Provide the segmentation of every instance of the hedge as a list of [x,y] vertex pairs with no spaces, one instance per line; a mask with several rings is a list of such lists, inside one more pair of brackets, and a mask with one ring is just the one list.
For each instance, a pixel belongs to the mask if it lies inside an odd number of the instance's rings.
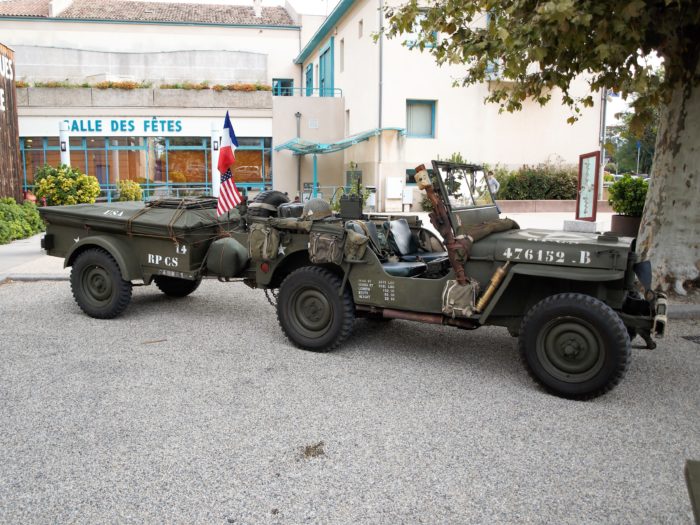
[[17,204],[13,198],[4,198],[0,200],[0,244],[6,244],[14,240],[29,237],[44,230],[44,223],[40,217],[36,207],[33,203],[26,201],[21,205]]
[[495,175],[500,184],[500,189],[496,198],[503,200],[575,200],[577,195],[577,172],[575,168],[571,168],[547,164],[542,164],[533,167],[525,166],[513,172],[500,171]]

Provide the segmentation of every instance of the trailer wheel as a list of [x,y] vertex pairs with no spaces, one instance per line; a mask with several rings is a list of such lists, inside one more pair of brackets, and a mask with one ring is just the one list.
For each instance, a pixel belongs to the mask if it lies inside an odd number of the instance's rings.
[[183,279],[166,276],[155,276],[154,281],[159,290],[169,297],[180,298],[185,297],[194,292],[198,288],[201,283],[201,279],[193,280]]
[[252,217],[272,217],[277,215],[277,212],[269,208],[272,207],[276,210],[279,205],[289,202],[289,199],[282,192],[274,190],[270,190],[259,193],[252,202],[248,204],[248,209],[247,214]]
[[282,282],[277,300],[277,314],[280,325],[287,338],[299,348],[317,352],[328,352],[340,345],[351,333],[355,317],[354,311],[355,307],[350,290],[346,288],[339,294],[342,283],[341,279],[326,269],[312,266],[307,266],[294,271]]
[[519,343],[520,356],[531,377],[551,393],[561,397],[582,400],[595,398],[614,388],[623,378],[629,365],[630,355],[630,342],[626,327],[615,311],[598,299],[583,294],[567,293],[548,297],[536,304],[526,315],[521,324]]
[[88,315],[94,318],[105,319],[113,318],[121,314],[128,305],[131,299],[132,287],[131,283],[122,279],[121,273],[118,265],[114,258],[105,250],[98,248],[92,248],[86,250],[78,255],[72,267],[70,278],[72,294],[80,308]]

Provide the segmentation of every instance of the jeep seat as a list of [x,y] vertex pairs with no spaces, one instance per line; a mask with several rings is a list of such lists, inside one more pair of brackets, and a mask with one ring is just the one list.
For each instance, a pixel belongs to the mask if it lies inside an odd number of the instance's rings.
[[397,277],[412,277],[420,275],[427,270],[427,265],[422,262],[388,262],[382,264],[382,267],[387,274]]
[[433,252],[421,251],[417,240],[405,219],[398,219],[393,221],[386,223],[392,245],[397,252],[397,254],[402,261],[411,262],[422,260],[429,261],[447,256],[447,252]]

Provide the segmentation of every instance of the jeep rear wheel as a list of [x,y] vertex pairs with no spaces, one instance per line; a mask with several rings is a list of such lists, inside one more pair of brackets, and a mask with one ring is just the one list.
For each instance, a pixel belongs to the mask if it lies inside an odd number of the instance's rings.
[[354,304],[350,290],[346,288],[340,293],[342,282],[340,278],[324,268],[309,266],[297,270],[289,275],[282,283],[277,301],[277,313],[280,326],[290,341],[300,348],[318,352],[327,352],[338,346],[350,335],[354,322]]
[[165,294],[170,297],[179,298],[185,297],[194,292],[198,288],[201,283],[201,279],[193,280],[183,279],[166,276],[156,276],[154,279],[156,286]]
[[520,356],[529,374],[549,392],[562,397],[583,400],[600,396],[615,387],[623,378],[629,365],[630,353],[630,343],[627,330],[620,318],[609,306],[597,299],[583,294],[568,293],[551,296],[537,303],[527,314],[521,324],[519,343]]
[[120,269],[114,258],[107,252],[99,248],[93,248],[86,250],[78,255],[72,267],[70,278],[72,293],[79,307],[88,315],[95,318],[106,319],[114,318],[123,312],[130,302],[132,290],[131,283],[122,279]]

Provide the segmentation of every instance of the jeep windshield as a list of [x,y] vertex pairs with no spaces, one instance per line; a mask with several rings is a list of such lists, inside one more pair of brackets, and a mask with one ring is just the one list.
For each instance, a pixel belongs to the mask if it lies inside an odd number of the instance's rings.
[[440,161],[433,161],[433,174],[439,174],[439,181],[442,192],[453,211],[461,209],[489,206],[495,206],[495,202],[489,188],[485,172],[482,166]]

